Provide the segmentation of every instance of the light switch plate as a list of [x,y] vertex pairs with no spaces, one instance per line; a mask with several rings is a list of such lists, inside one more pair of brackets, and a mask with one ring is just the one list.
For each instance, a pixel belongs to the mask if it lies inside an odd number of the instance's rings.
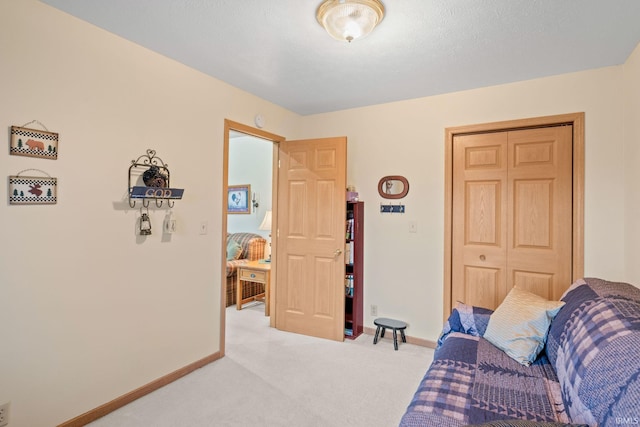
[[200,233],[201,235],[205,235],[208,234],[208,222],[206,221],[202,221],[200,225]]

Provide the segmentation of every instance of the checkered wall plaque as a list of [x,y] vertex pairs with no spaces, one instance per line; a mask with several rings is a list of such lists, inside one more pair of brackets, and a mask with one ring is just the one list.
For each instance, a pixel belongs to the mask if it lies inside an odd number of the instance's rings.
[[58,133],[15,126],[11,126],[10,154],[15,155],[52,159],[57,159],[58,153]]
[[57,204],[57,178],[47,177],[17,176],[9,176],[9,204]]

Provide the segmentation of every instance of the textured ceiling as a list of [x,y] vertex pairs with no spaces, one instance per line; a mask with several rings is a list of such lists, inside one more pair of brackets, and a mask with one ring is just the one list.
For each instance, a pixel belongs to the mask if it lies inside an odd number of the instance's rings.
[[316,23],[315,12],[320,0],[41,0],[50,5],[230,84],[302,115],[326,112],[475,88],[607,66],[622,64],[640,41],[640,0],[383,0],[387,13],[381,24],[367,37],[348,44],[334,40]]

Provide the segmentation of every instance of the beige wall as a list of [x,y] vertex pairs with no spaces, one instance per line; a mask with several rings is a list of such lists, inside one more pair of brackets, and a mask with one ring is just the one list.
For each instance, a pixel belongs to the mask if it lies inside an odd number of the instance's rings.
[[[220,250],[223,124],[225,118],[249,124],[258,111],[267,117],[270,132],[289,134],[298,116],[60,12],[34,0],[0,1],[0,95],[0,124],[6,145],[10,127],[36,119],[60,135],[58,161],[8,155],[7,145],[0,157],[0,167],[6,176],[31,168],[40,169],[59,179],[57,204],[52,206],[7,206],[6,184],[1,187],[0,224],[0,403],[12,401],[12,427],[50,426],[63,422],[219,350],[220,284]],[[154,234],[144,239],[135,233],[139,209],[130,209],[126,199],[128,166],[150,147],[170,166],[172,186],[186,189],[184,199],[175,202],[174,213],[179,231],[168,240],[159,232],[166,210],[150,208]],[[198,233],[201,220],[209,223],[209,235]]]
[[[619,66],[449,94],[302,118],[301,137],[348,135],[348,183],[355,185],[366,205],[365,220],[365,323],[371,326],[373,319],[369,310],[371,304],[378,305],[378,315],[407,320],[410,324],[407,334],[435,341],[441,328],[443,292],[444,152],[444,131],[447,127],[576,112],[586,112],[585,275],[625,281],[625,183],[622,105],[624,95],[623,67]],[[401,201],[406,205],[406,214],[379,214],[379,205],[383,200],[377,194],[377,180],[386,175],[404,175],[410,182],[409,195]],[[417,222],[418,233],[409,233],[409,221]],[[627,256],[637,259],[639,251],[636,245],[634,254]]]
[[625,261],[626,270],[625,279],[636,284],[640,284],[640,156],[640,46],[639,44],[624,66],[623,111],[623,117],[625,121],[624,151],[625,169]]
[[[366,322],[370,326],[369,304],[377,304],[380,314],[409,321],[409,335],[434,341],[440,329],[442,316],[444,127],[582,111],[586,112],[586,169],[585,262],[587,275],[640,282],[638,215],[640,211],[638,129],[632,126],[640,117],[640,54],[637,49],[626,65],[328,114],[301,117],[86,24],[34,0],[0,1],[0,16],[7,17],[0,28],[0,122],[5,129],[37,119],[61,136],[58,161],[0,155],[0,165],[8,176],[32,167],[59,178],[59,202],[56,206],[1,206],[0,299],[0,403],[12,401],[12,426],[47,426],[62,422],[219,350],[220,264],[210,261],[220,259],[223,118],[249,124],[258,111],[267,117],[267,131],[292,138],[346,135],[349,141],[348,182],[356,186],[367,206],[365,225],[365,286]],[[179,231],[167,240],[159,232],[165,209],[150,209],[155,233],[144,240],[135,234],[138,209],[129,209],[126,200],[127,170],[131,160],[142,154],[151,147],[170,165],[172,185],[186,189],[184,198],[173,208]],[[381,215],[376,187],[380,176],[403,174],[411,183],[405,215]],[[202,237],[198,232],[201,221],[208,221],[210,233]],[[409,234],[409,221],[417,221],[418,233]]]

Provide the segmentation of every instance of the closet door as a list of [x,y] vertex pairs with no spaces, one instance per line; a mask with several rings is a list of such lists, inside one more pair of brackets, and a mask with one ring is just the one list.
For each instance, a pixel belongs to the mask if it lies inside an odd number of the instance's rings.
[[508,191],[510,196],[507,228],[508,232],[508,252],[507,256],[508,288],[517,285],[548,299],[558,300],[572,281],[572,126],[558,126],[551,128],[544,128],[509,132],[509,150]]
[[490,308],[496,307],[507,291],[507,215],[508,207],[507,184],[508,132],[498,133],[456,136],[454,140],[453,159],[453,182],[452,287],[452,302],[460,301],[472,305]]
[[453,142],[452,273],[452,306],[457,301],[493,309],[497,307],[512,287],[517,285],[549,299],[558,299],[571,282],[572,265],[572,126],[564,126],[455,136]]

